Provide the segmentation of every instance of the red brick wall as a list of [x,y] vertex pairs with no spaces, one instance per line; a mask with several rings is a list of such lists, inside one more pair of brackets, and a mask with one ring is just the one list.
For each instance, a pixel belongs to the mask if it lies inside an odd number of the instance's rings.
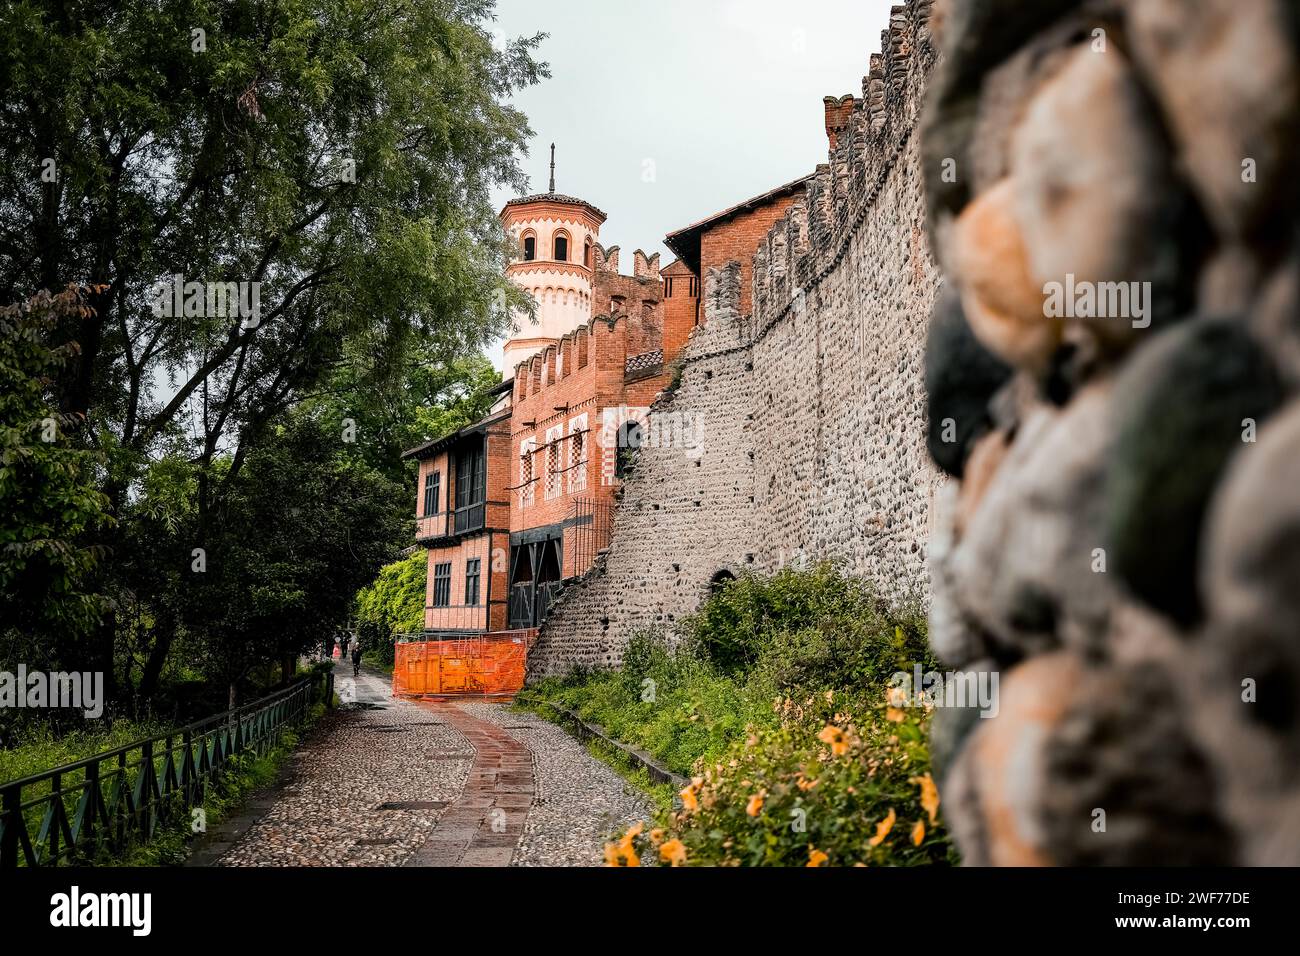
[[[665,282],[665,297],[663,301],[663,320],[662,343],[665,364],[669,364],[680,354],[692,330],[700,320],[699,297],[699,281],[684,263],[677,261],[662,272]],[[672,292],[668,294],[670,283]]]
[[[646,408],[668,382],[668,372],[625,384],[625,360],[645,349],[634,350],[628,339],[639,345],[645,345],[645,324],[625,317],[616,320],[594,319],[589,328],[587,367],[562,368],[558,380],[523,398],[516,397],[512,419],[510,478],[510,527],[514,532],[558,524],[573,516],[575,501],[612,502],[616,485],[602,483],[604,451],[601,434],[604,409],[624,405]],[[525,505],[521,494],[520,453],[527,439],[535,439],[537,451],[533,456],[532,502]],[[557,495],[547,497],[548,430],[563,429],[558,445],[559,485]],[[585,467],[573,471],[574,419],[586,415],[586,430],[583,436]],[[563,574],[567,577],[587,570],[577,565],[572,530],[564,531]],[[584,479],[571,486],[570,476],[580,472]]]
[[[505,630],[507,614],[507,579],[509,544],[508,532],[499,531],[481,534],[444,547],[429,549],[428,556],[425,601],[425,627],[432,630]],[[450,606],[436,608],[432,606],[434,570],[435,565],[449,561],[452,565]],[[474,558],[480,559],[479,603],[473,607],[465,605],[466,561]]]
[[741,266],[741,312],[745,315],[752,314],[752,284],[753,278],[752,259],[760,243],[765,240],[774,225],[784,216],[799,194],[795,193],[775,200],[759,209],[738,215],[704,232],[701,237],[701,277],[707,276],[709,269],[725,266],[729,261],[738,261]]

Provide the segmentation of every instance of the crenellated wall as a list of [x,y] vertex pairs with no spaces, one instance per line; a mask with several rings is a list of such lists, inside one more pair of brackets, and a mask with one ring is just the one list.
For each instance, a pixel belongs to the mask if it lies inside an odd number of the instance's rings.
[[654,401],[651,419],[665,422],[663,443],[641,449],[619,496],[611,545],[589,573],[567,589],[553,607],[529,662],[532,676],[616,664],[631,633],[649,627],[667,627],[696,609],[719,573],[772,572],[788,562],[837,558],[894,598],[925,594],[926,543],[938,477],[926,454],[922,365],[927,322],[940,280],[927,243],[916,128],[922,94],[934,56],[928,28],[929,0],[896,6],[859,97],[827,99],[827,126],[831,155],[757,249],[749,288],[742,289],[743,264],[735,262],[704,276],[703,322],[690,334],[678,387]]

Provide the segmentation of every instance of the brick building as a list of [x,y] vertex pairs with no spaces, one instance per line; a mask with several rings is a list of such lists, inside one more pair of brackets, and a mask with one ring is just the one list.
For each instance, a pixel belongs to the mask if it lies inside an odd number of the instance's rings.
[[[424,640],[427,645],[479,635],[532,633],[563,585],[583,575],[610,542],[617,494],[640,446],[665,440],[662,428],[647,417],[650,405],[679,375],[679,359],[701,321],[701,276],[732,261],[741,263],[744,311],[748,311],[754,252],[804,193],[804,178],[729,208],[667,237],[666,243],[680,258],[661,270],[659,256],[634,252],[630,276],[620,273],[620,248],[599,242],[606,214],[584,199],[556,193],[553,178],[549,192],[508,201],[500,216],[518,251],[505,273],[535,299],[535,315],[519,315],[504,350],[508,372],[491,415],[480,422],[404,453],[419,462],[416,541],[429,551]],[[827,104],[828,135],[833,137],[831,108]]]

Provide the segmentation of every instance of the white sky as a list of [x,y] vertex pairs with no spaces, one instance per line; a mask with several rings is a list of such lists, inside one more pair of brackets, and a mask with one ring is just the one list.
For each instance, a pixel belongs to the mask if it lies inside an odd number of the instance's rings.
[[[666,234],[809,173],[826,158],[823,96],[860,92],[871,54],[880,51],[880,32],[888,23],[890,0],[661,0],[651,5],[622,0],[498,0],[497,34],[507,37],[549,33],[536,56],[550,65],[553,76],[515,98],[535,133],[524,166],[534,193],[547,191],[550,142],[557,143],[557,191],[587,200],[609,214],[600,234],[603,246],[620,245],[624,272],[630,272],[632,251],[661,252],[664,267],[674,258],[661,241]],[[498,207],[513,196],[502,190],[496,198]],[[489,353],[500,368],[500,346]]]

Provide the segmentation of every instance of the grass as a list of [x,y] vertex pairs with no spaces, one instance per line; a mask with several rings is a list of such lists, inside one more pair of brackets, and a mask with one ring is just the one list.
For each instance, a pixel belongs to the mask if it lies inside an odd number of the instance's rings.
[[[284,730],[279,742],[263,755],[248,754],[234,758],[218,781],[210,786],[201,806],[204,814],[204,830],[208,829],[240,811],[251,793],[274,783],[285,763],[299,745],[301,738],[325,712],[324,704],[319,703],[312,706],[301,730]],[[133,846],[122,860],[108,862],[107,865],[134,867],[161,867],[182,865],[189,856],[195,834],[189,820],[180,819],[156,832],[151,842]]]
[[[697,761],[715,759],[751,725],[769,725],[777,721],[771,707],[772,695],[762,679],[737,679],[687,653],[673,654],[665,649],[654,653],[653,676],[635,671],[601,671],[560,679],[549,679],[528,688],[531,694],[572,710],[585,721],[602,725],[612,737],[647,751],[670,770],[687,777]],[[537,711],[547,718],[553,717],[544,706]]]
[[[26,729],[19,745],[0,751],[0,784],[43,772],[167,732],[169,728],[156,722],[121,720],[110,726],[57,735],[48,728],[36,724]],[[323,702],[311,705],[302,729],[286,728],[272,748],[262,755],[246,754],[233,758],[219,780],[209,785],[202,807],[207,825],[214,824],[240,805],[249,791],[273,781],[285,759],[297,746],[301,733],[311,726],[325,710]],[[190,814],[182,814],[179,820],[156,831],[151,842],[130,846],[120,858],[110,858],[105,848],[92,865],[161,866],[179,864],[188,854],[192,834]],[[49,794],[53,783],[47,779],[23,788],[24,802]],[[38,804],[25,811],[29,832],[34,835],[47,804]],[[64,807],[71,819],[80,791],[75,789],[65,792]],[[128,767],[125,773],[127,787],[133,787],[140,769]],[[160,752],[154,758],[156,772],[161,773],[167,758]],[[328,668],[328,664],[320,664],[299,673],[303,674]],[[139,761],[139,750],[128,753],[128,761]],[[81,780],[79,772],[65,786]]]

